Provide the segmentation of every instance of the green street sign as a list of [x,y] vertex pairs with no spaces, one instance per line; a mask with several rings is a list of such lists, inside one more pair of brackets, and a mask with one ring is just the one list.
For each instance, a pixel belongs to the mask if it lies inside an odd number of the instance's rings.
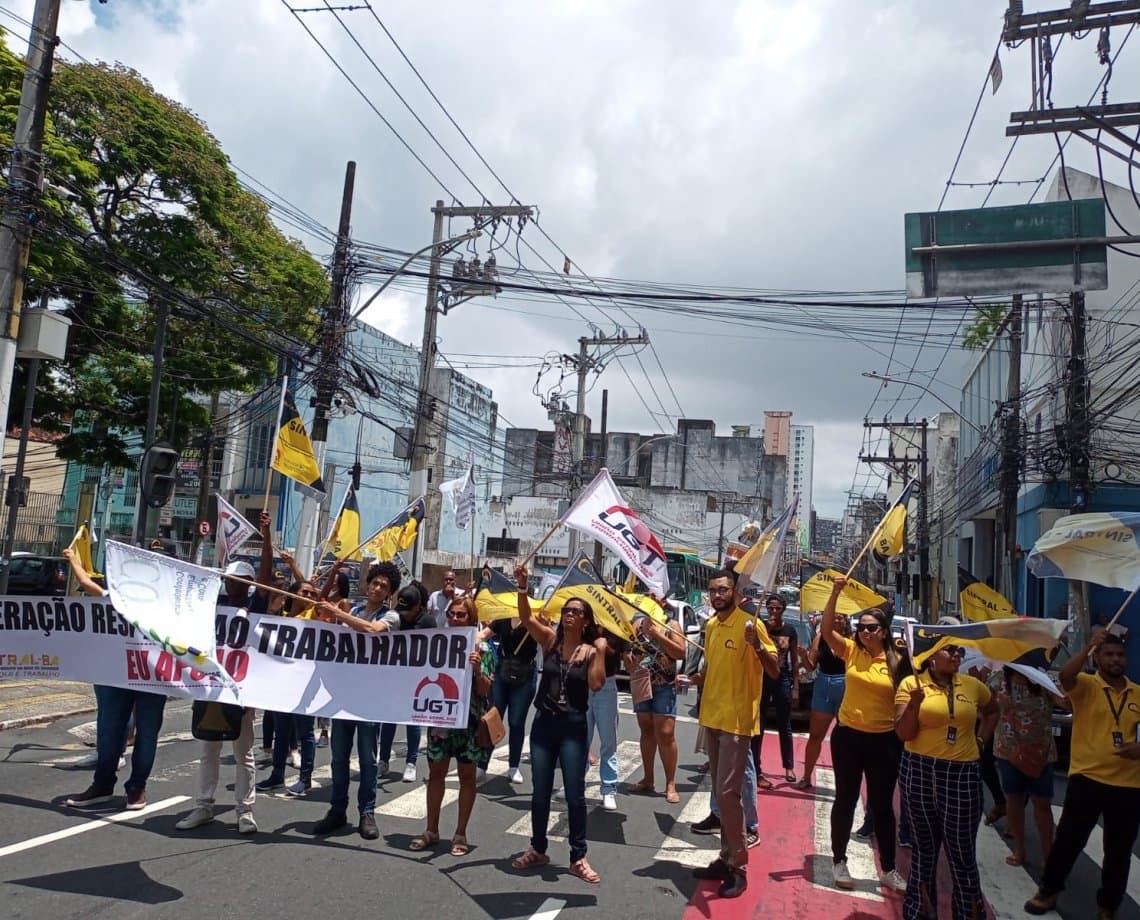
[[1108,285],[1105,207],[1102,198],[1003,207],[905,214],[907,295],[919,298],[955,296],[1056,293],[1105,289]]

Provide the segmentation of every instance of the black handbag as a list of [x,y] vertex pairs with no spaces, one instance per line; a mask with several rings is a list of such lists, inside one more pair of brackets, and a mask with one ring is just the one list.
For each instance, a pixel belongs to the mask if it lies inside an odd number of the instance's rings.
[[496,671],[496,676],[509,686],[519,686],[529,681],[533,673],[534,667],[533,658],[524,658],[505,656],[500,659]]
[[241,735],[244,708],[239,705],[200,700],[195,700],[192,705],[191,734],[197,739],[207,741],[234,741]]

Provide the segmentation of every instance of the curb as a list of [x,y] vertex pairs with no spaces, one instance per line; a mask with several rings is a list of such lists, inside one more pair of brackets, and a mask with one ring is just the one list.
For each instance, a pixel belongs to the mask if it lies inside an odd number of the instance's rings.
[[38,715],[15,719],[0,721],[0,731],[16,729],[49,723],[68,717],[88,714],[96,712],[96,707],[92,706],[87,708],[82,708],[61,712]]

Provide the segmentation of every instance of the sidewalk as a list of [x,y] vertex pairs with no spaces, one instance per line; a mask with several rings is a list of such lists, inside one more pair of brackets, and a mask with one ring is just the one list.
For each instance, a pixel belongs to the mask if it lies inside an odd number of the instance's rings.
[[14,680],[0,680],[0,730],[11,729],[53,721],[62,717],[94,712],[96,705],[92,684],[78,682],[43,680]]

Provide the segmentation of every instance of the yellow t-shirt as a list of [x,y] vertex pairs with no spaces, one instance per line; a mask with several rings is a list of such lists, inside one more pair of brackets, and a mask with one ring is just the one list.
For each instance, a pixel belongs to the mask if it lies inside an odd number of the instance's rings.
[[[1115,691],[1097,674],[1077,674],[1077,684],[1068,694],[1073,710],[1071,751],[1069,775],[1078,774],[1108,785],[1140,789],[1140,762],[1116,756],[1112,733],[1119,732],[1123,743],[1140,741],[1140,685],[1128,680],[1122,692]],[[1113,708],[1120,714],[1114,717]]]
[[851,639],[845,637],[841,656],[845,663],[845,691],[838,715],[839,724],[869,733],[880,733],[894,730],[894,706],[895,690],[887,664],[885,653],[874,657]]
[[[949,693],[934,683],[928,674],[908,676],[901,681],[895,699],[896,706],[908,704],[911,691],[921,686],[925,694],[919,712],[919,732],[915,738],[904,743],[905,749],[914,754],[945,760],[969,762],[978,760],[980,755],[976,737],[976,726],[979,710],[985,707],[991,699],[991,692],[984,683],[971,676],[958,674],[953,677],[954,712],[951,719]],[[954,742],[949,741],[950,725],[954,726]]]
[[[759,733],[759,706],[762,672],[757,654],[745,640],[744,626],[752,617],[737,607],[724,622],[714,615],[707,622],[705,640],[706,670],[700,705],[700,726],[749,737]],[[757,622],[757,632],[762,643],[767,637],[762,623]]]

